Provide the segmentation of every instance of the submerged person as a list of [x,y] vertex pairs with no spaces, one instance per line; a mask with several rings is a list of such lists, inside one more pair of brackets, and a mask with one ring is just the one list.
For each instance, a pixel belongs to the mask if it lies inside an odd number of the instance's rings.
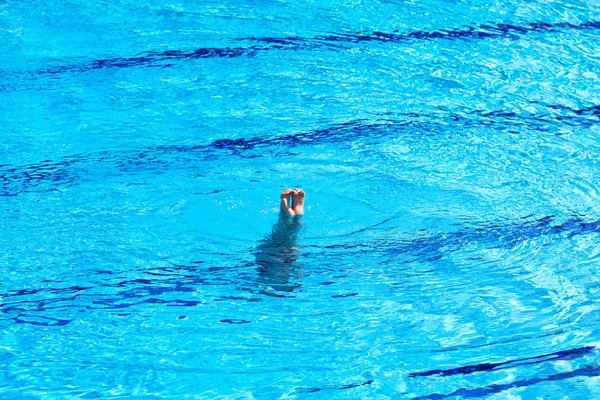
[[288,293],[294,293],[301,285],[300,280],[303,274],[300,266],[296,265],[300,247],[297,240],[298,233],[302,225],[302,220],[298,216],[303,215],[305,193],[300,189],[285,189],[281,195],[280,212],[278,220],[274,225],[271,233],[263,239],[256,249],[255,256],[258,274],[257,283],[261,288],[261,292],[271,296],[284,297]]

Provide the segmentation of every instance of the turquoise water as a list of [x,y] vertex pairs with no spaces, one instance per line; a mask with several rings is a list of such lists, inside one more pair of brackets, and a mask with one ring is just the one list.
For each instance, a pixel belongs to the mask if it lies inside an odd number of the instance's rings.
[[[598,169],[600,154],[600,3],[596,1],[423,1],[187,2],[127,1],[109,2],[0,0],[0,290],[0,399],[130,398],[269,399],[273,398],[371,399],[518,398],[589,399],[600,398],[600,218]],[[306,214],[301,220],[278,217],[279,192],[297,185],[307,191]]]

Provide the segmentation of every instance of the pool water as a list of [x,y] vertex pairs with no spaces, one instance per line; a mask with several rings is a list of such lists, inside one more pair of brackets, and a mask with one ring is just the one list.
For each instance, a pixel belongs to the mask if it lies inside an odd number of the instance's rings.
[[[372,1],[144,1],[89,2],[78,0],[37,2],[0,0],[0,316],[0,399],[132,398],[265,399],[434,399],[457,398],[530,399],[594,399],[600,397],[600,53],[600,3],[596,1],[380,0]],[[287,187],[302,187],[308,194],[303,218],[280,217],[279,194]]]

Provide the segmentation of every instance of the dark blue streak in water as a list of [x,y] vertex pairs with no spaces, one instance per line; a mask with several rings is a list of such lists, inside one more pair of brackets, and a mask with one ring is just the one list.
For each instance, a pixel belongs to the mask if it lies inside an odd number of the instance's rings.
[[95,60],[87,64],[70,65],[48,68],[38,71],[39,74],[57,74],[74,71],[81,72],[109,68],[126,68],[144,66],[165,67],[165,65],[159,64],[165,61],[184,59],[223,58],[229,58],[253,55],[257,48],[253,47],[243,48],[203,48],[187,51],[170,50],[163,52],[158,52],[146,53],[142,56]]
[[583,234],[600,233],[600,221],[586,221],[578,217],[573,218],[556,225],[551,225],[555,217],[550,216],[535,221],[523,223],[516,223],[505,225],[492,225],[480,227],[470,227],[454,232],[423,237],[401,242],[380,240],[372,243],[327,245],[325,249],[339,249],[345,251],[367,252],[380,251],[392,254],[413,254],[419,256],[419,261],[434,261],[443,257],[445,253],[457,251],[464,246],[474,242],[483,243],[492,248],[510,248],[524,241],[543,236],[566,234],[570,237]]
[[[370,136],[375,137],[385,135],[393,125],[387,124],[365,124],[362,120],[316,131],[279,137],[262,137],[247,139],[221,139],[207,145],[189,146],[159,146],[136,152],[102,152],[94,154],[72,156],[70,160],[53,163],[36,164],[27,166],[6,168],[0,171],[0,196],[12,196],[44,183],[49,183],[53,186],[60,187],[74,182],[79,178],[68,171],[72,166],[89,162],[98,163],[112,162],[123,170],[135,169],[139,170],[145,167],[155,170],[159,168],[172,168],[171,164],[163,160],[158,160],[157,157],[181,153],[194,153],[207,159],[213,159],[218,156],[228,156],[251,157],[244,154],[250,151],[272,147],[293,147],[299,145],[333,142]],[[396,127],[399,128],[407,123],[401,123]],[[266,154],[261,152],[260,157]]]
[[576,109],[572,108],[562,105],[549,105],[548,107],[550,108],[562,110],[566,110],[576,114],[577,115],[581,116],[588,115],[593,116],[600,117],[600,105],[596,105],[589,107],[581,109]]
[[416,241],[411,244],[413,248],[428,249],[438,249],[437,243],[452,247],[453,246],[462,247],[462,245],[475,241],[481,241],[489,243],[496,242],[499,247],[513,246],[525,240],[541,236],[550,235],[556,235],[567,232],[570,237],[584,233],[600,232],[600,221],[595,221],[587,222],[579,218],[572,218],[558,225],[552,225],[553,216],[548,216],[532,222],[521,224],[514,224],[506,226],[492,226],[480,228],[470,228],[437,237],[431,237]]
[[159,52],[146,52],[134,57],[125,57],[96,60],[88,63],[76,64],[46,68],[35,72],[39,74],[59,74],[67,72],[84,72],[107,68],[123,68],[147,66],[152,67],[167,67],[163,63],[178,60],[189,60],[211,58],[229,58],[255,56],[258,52],[270,50],[298,50],[331,49],[331,43],[342,43],[355,44],[365,42],[398,43],[415,41],[444,39],[449,40],[474,40],[481,39],[514,38],[533,32],[554,32],[562,30],[579,30],[600,29],[600,21],[591,21],[582,24],[533,22],[525,25],[515,25],[502,23],[489,25],[481,24],[465,29],[454,29],[438,31],[414,31],[406,34],[396,33],[374,32],[367,34],[360,33],[340,34],[335,34],[310,38],[297,37],[275,38],[238,38],[237,41],[253,41],[266,44],[262,46],[211,48],[200,48],[192,50],[171,50]]
[[437,375],[441,376],[464,375],[480,372],[484,372],[498,370],[515,367],[521,365],[529,365],[552,361],[571,359],[581,357],[597,350],[593,345],[584,347],[568,350],[532,357],[518,359],[495,363],[485,363],[460,367],[451,369],[441,370],[439,369],[422,372],[412,373],[408,375],[411,378]]
[[[581,109],[575,109],[559,105],[548,105],[545,107],[552,109],[557,109],[567,111],[574,115],[534,115],[536,114],[526,115],[518,114],[513,112],[499,111],[474,111],[469,114],[482,117],[489,118],[493,121],[501,120],[502,121],[511,121],[525,123],[537,122],[542,123],[546,123],[557,122],[574,126],[580,126],[589,127],[599,122],[595,117],[600,117],[600,106],[596,105]],[[537,104],[537,102],[532,102],[532,104]]]
[[358,293],[351,293],[347,294],[333,295],[330,297],[335,298],[342,298],[353,297],[358,295]]
[[34,316],[34,317],[29,316],[25,316],[19,315],[19,316],[12,318],[16,324],[26,324],[38,326],[48,326],[46,327],[55,326],[63,326],[68,324],[73,321],[69,320],[59,319],[47,317]]
[[356,388],[363,386],[367,386],[372,384],[375,380],[366,380],[366,381],[358,383],[350,384],[344,386],[338,387],[315,387],[306,389],[302,389],[298,390],[298,394],[313,393],[320,392],[326,390],[346,390]]
[[361,383],[355,384],[350,384],[339,388],[339,390],[345,390],[355,388],[372,384],[375,381],[371,380],[367,380],[367,381]]
[[[122,152],[100,152],[93,154],[70,156],[67,160],[56,162],[46,160],[38,164],[27,165],[18,167],[9,165],[0,166],[0,197],[15,196],[43,183],[49,183],[53,186],[59,187],[76,182],[79,178],[68,171],[75,164],[91,163],[114,163],[121,169],[156,170],[173,168],[171,162],[160,157],[180,153],[195,153],[207,160],[214,160],[222,156],[235,156],[243,158],[253,158],[267,156],[275,157],[278,155],[267,153],[264,149],[279,147],[290,148],[328,143],[334,143],[403,135],[408,133],[423,135],[439,135],[435,122],[425,122],[420,119],[428,116],[410,113],[403,116],[408,120],[391,120],[370,123],[366,120],[357,120],[314,131],[276,137],[266,136],[251,138],[219,139],[207,145],[187,146],[157,146],[140,151]],[[488,120],[469,119],[452,113],[446,119],[457,127],[497,126],[501,131],[512,125],[517,129],[527,123],[527,129],[547,132],[544,124],[553,123],[579,125],[588,127],[598,121],[591,121],[586,116],[599,116],[600,105],[582,109],[566,109],[575,115],[567,116],[524,116],[513,113],[499,111],[487,112],[475,111],[471,114]],[[418,127],[419,131],[406,131],[410,127]],[[263,150],[252,154],[247,154],[255,150]],[[548,106],[555,109],[559,106]]]
[[222,323],[235,324],[247,324],[252,322],[246,320],[240,319],[224,319],[219,321]]
[[[241,274],[234,277],[235,281],[227,278],[229,269],[224,267],[212,267],[200,269],[196,266],[174,265],[170,267],[162,267],[149,270],[142,268],[138,272],[154,276],[153,279],[135,279],[116,282],[109,282],[112,278],[109,273],[106,280],[98,282],[89,282],[93,285],[84,287],[46,288],[15,290],[11,290],[6,293],[0,293],[0,298],[17,298],[23,296],[40,295],[43,299],[14,301],[9,303],[5,302],[0,303],[0,313],[8,316],[17,323],[52,326],[68,324],[71,320],[64,320],[60,323],[48,323],[39,320],[39,314],[56,310],[61,310],[72,308],[83,310],[105,309],[116,310],[148,304],[166,307],[193,307],[203,305],[205,301],[178,299],[162,299],[158,297],[164,294],[181,293],[186,294],[193,291],[198,287],[209,285],[237,285],[244,281],[250,281],[254,279]],[[111,294],[87,294],[86,291],[98,288],[123,288],[127,289]],[[261,301],[254,298],[239,298],[251,302]],[[98,271],[97,274],[105,276],[104,271]],[[59,297],[52,297],[52,295],[63,295]],[[15,315],[19,317],[10,317]]]
[[544,377],[519,380],[506,384],[502,384],[492,385],[484,387],[472,389],[462,388],[448,394],[442,394],[436,393],[424,396],[415,397],[413,400],[439,400],[459,396],[465,398],[473,398],[487,396],[491,394],[499,393],[510,389],[530,386],[544,382],[559,381],[579,377],[591,377],[600,376],[600,366],[585,366],[585,367],[567,372],[549,375]]
[[478,24],[467,29],[457,29],[437,31],[415,31],[403,34],[397,32],[389,33],[375,31],[368,34],[355,33],[347,34],[336,34],[325,36],[320,36],[308,39],[300,37],[272,38],[241,38],[237,40],[252,40],[280,45],[293,45],[307,41],[325,41],[354,43],[367,42],[396,42],[444,39],[450,40],[461,39],[472,39],[509,38],[534,32],[554,32],[566,29],[584,30],[589,29],[600,29],[600,21],[591,21],[583,24],[534,22],[522,26],[516,25],[499,23],[490,25]]
[[[283,244],[269,244],[258,248],[257,264],[258,280],[254,282],[254,276],[238,276],[225,278],[222,273],[227,272],[227,268],[213,267],[201,270],[196,266],[175,265],[171,267],[163,267],[143,272],[154,275],[154,279],[136,279],[111,283],[98,282],[96,286],[13,290],[8,293],[0,293],[2,298],[47,294],[76,294],[72,296],[20,301],[0,304],[0,313],[11,315],[28,316],[54,309],[75,308],[95,309],[99,308],[116,310],[146,304],[159,304],[165,306],[198,306],[207,302],[180,300],[163,300],[155,297],[168,293],[188,293],[195,287],[206,285],[239,285],[247,281],[253,283],[266,284],[277,289],[268,295],[280,297],[283,293],[292,291],[300,285],[301,269],[294,265],[295,238]],[[580,234],[600,232],[600,221],[588,222],[578,219],[571,219],[559,225],[551,225],[552,216],[530,223],[467,229],[446,235],[415,239],[400,246],[395,242],[383,247],[383,251],[392,252],[417,253],[421,256],[438,252],[442,248],[457,248],[470,241],[495,242],[500,246],[509,246],[530,238],[545,235],[566,233],[570,237]],[[128,289],[113,294],[101,295],[84,293],[96,287],[118,288],[123,287]],[[553,353],[545,356],[564,357],[587,351],[593,351],[592,346],[565,352]],[[266,263],[264,255],[270,252],[285,258]],[[455,373],[466,373],[473,366],[469,366],[444,372],[445,376]],[[341,248],[348,253],[357,246],[331,245],[327,249]],[[497,368],[502,365],[482,364],[479,368]],[[294,236],[297,226],[292,226],[289,235]],[[375,243],[373,247],[377,249],[381,248],[381,243]],[[419,374],[434,374],[442,371],[426,372]],[[85,306],[76,304],[80,300],[84,300]],[[239,298],[248,301],[257,301],[257,299]],[[350,295],[338,295],[337,297],[347,297]],[[29,323],[26,319],[18,323]],[[260,294],[267,294],[264,290]]]

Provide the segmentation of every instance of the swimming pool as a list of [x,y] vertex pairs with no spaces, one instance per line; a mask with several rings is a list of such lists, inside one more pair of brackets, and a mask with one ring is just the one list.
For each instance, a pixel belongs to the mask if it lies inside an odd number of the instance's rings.
[[[369,398],[443,399],[448,398],[598,398],[600,394],[599,264],[600,256],[599,157],[600,77],[600,3],[577,1],[391,1],[191,1],[43,2],[0,0],[0,183],[0,267],[0,398]],[[278,218],[279,192],[298,185],[308,192],[303,219]]]

